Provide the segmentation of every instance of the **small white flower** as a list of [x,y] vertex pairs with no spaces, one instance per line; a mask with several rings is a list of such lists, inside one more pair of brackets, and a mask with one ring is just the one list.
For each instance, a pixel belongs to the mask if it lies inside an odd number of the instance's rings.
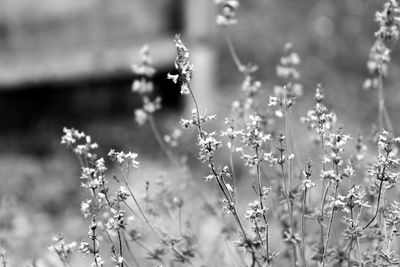
[[278,102],[278,98],[274,96],[270,96],[269,99],[268,107],[269,106],[276,106]]
[[181,91],[179,92],[183,95],[189,95],[190,93],[189,85],[187,83],[183,83],[181,86]]
[[173,81],[173,83],[175,83],[176,84],[178,80],[179,76],[180,75],[175,74],[177,75],[171,75],[169,72],[167,75],[167,79],[169,79]]
[[138,109],[134,111],[135,115],[135,121],[141,126],[145,124],[148,118],[148,114],[142,109]]

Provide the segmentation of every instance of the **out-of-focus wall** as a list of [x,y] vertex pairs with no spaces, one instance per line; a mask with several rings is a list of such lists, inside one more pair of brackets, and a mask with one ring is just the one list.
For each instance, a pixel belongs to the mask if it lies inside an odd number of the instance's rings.
[[0,21],[2,32],[1,37],[2,49],[51,49],[74,45],[83,45],[109,43],[128,39],[137,38],[141,35],[158,34],[168,29],[171,23],[167,13],[173,6],[170,1],[152,1],[151,5],[147,0],[115,0],[111,1],[101,0],[82,0],[78,1],[60,0],[0,0]]
[[[83,76],[92,75],[103,76],[119,70],[129,71],[129,66],[137,57],[137,52],[143,44],[149,43],[154,47],[156,63],[173,62],[173,52],[172,33],[179,26],[182,14],[179,1],[168,0],[158,1],[134,0],[84,0],[80,1],[58,0],[0,0],[0,88],[33,81],[75,79]],[[172,51],[168,54],[166,50],[167,46]]]

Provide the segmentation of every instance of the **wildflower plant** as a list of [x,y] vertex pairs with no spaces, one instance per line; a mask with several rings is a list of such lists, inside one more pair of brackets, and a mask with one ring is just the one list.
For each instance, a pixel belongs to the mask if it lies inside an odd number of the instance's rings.
[[[256,78],[257,67],[252,64],[243,64],[230,37],[229,29],[238,23],[237,16],[239,1],[219,0],[215,2],[218,10],[217,21],[224,33],[232,59],[243,78],[240,88],[241,96],[232,103],[232,112],[225,120],[225,129],[212,128],[208,121],[220,119],[214,114],[207,114],[197,99],[192,80],[196,74],[190,51],[179,34],[175,36],[176,57],[174,74],[169,73],[166,78],[179,86],[181,95],[192,100],[192,113],[179,121],[183,129],[196,132],[197,159],[207,167],[207,172],[202,173],[207,187],[215,187],[219,194],[223,218],[213,208],[211,213],[225,225],[218,236],[227,241],[226,235],[234,238],[233,246],[227,245],[230,253],[240,260],[239,266],[393,266],[399,264],[399,243],[400,205],[398,201],[391,201],[391,191],[398,186],[400,160],[398,154],[400,139],[393,134],[383,102],[382,78],[386,77],[391,49],[398,38],[398,6],[395,0],[387,0],[382,11],[377,13],[376,18],[380,25],[368,62],[371,75],[366,85],[379,91],[380,98],[378,122],[377,155],[375,161],[366,156],[368,150],[361,135],[348,135],[332,111],[325,105],[322,85],[318,84],[314,94],[315,105],[300,119],[293,110],[304,89],[300,82],[300,58],[289,43],[284,48],[284,54],[277,64],[276,72],[283,84],[274,88],[265,88]],[[65,265],[69,265],[69,257],[75,247],[84,255],[92,258],[92,266],[139,266],[136,256],[157,266],[208,266],[211,262],[202,254],[202,247],[210,244],[199,244],[197,236],[189,221],[182,223],[182,213],[186,200],[169,187],[165,180],[146,181],[146,196],[138,196],[137,190],[131,186],[130,176],[140,166],[138,153],[110,150],[107,161],[95,154],[98,145],[87,134],[74,129],[65,128],[61,141],[76,154],[82,166],[80,179],[81,187],[88,192],[88,198],[81,203],[81,211],[89,226],[87,236],[79,243],[67,244],[61,236],[54,240],[51,248]],[[195,179],[197,173],[177,159],[172,149],[177,146],[181,131],[177,130],[163,138],[154,120],[154,113],[161,109],[161,98],[155,97],[151,79],[154,74],[148,47],[141,50],[141,61],[132,68],[136,77],[131,89],[141,97],[143,106],[135,111],[135,119],[140,125],[149,122],[158,143],[172,163],[189,177]],[[306,125],[317,142],[309,147],[319,156],[316,160],[310,155],[303,155],[297,148],[293,122],[297,118]],[[158,219],[176,218],[177,230],[166,231]],[[248,199],[240,195],[239,186],[247,186],[254,194]],[[355,142],[354,153],[348,144]],[[300,164],[300,158],[310,158],[304,163]],[[222,249],[218,247],[213,252],[217,255]],[[216,263],[227,267],[232,263]],[[282,124],[274,123],[282,118]],[[262,98],[266,93],[272,96]],[[137,247],[143,251],[140,256]],[[242,161],[234,161],[235,156]]]
[[367,67],[371,77],[364,82],[364,88],[369,89],[376,90],[378,99],[378,129],[384,128],[393,133],[393,126],[391,121],[385,104],[383,88],[383,82],[388,73],[388,66],[390,62],[392,48],[399,38],[400,19],[399,14],[400,11],[397,0],[387,1],[384,5],[383,10],[376,12],[375,19],[379,24],[379,28],[375,33],[376,39],[370,51]]

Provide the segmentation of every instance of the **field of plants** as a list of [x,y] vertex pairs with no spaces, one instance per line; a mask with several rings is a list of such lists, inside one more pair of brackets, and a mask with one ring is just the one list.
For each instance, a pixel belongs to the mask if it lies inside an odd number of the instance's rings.
[[[153,64],[151,47],[144,44],[132,66],[133,77],[130,95],[138,100],[134,110],[134,121],[105,119],[102,123],[79,129],[72,125],[64,126],[55,142],[49,135],[43,137],[53,154],[39,164],[35,158],[20,158],[14,153],[1,158],[2,182],[0,189],[0,266],[132,267],[137,266],[235,266],[239,267],[288,266],[400,266],[400,260],[400,211],[399,188],[400,142],[398,122],[399,83],[396,50],[400,26],[400,7],[396,0],[367,3],[363,1],[312,1],[313,7],[293,1],[267,1],[256,5],[236,0],[215,0],[217,32],[212,43],[221,50],[217,73],[221,89],[215,91],[215,100],[199,101],[202,88],[195,88],[196,66],[193,62],[190,44],[178,33],[170,38],[177,54],[172,69],[164,77],[166,83],[177,90],[188,108],[178,115],[166,110],[154,80],[158,71]],[[7,146],[15,146],[11,140]],[[41,177],[39,185],[35,177]]]

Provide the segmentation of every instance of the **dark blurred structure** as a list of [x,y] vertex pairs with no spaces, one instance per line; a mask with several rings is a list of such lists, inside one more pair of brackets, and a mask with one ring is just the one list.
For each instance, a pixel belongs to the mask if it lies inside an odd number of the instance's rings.
[[[84,0],[77,3],[66,0],[39,0],[34,2],[25,0],[0,0],[0,98],[0,130],[23,130],[30,129],[42,121],[51,118],[67,124],[76,124],[85,119],[101,118],[118,115],[122,113],[131,115],[137,101],[129,89],[133,77],[129,66],[139,60],[138,53],[142,45],[149,43],[155,67],[159,70],[156,80],[158,91],[162,96],[166,107],[179,107],[181,103],[177,90],[172,90],[173,86],[162,79],[173,67],[175,52],[173,38],[176,33],[183,33],[192,44],[193,54],[201,59],[212,58],[209,49],[205,48],[213,20],[212,3],[207,1],[183,1],[167,0],[163,1],[127,0],[108,1],[104,0]],[[199,80],[213,80],[210,76]],[[199,65],[208,65],[203,62]],[[205,70],[211,69],[205,66]]]
[[83,235],[76,228],[85,231],[86,227],[73,227],[74,220],[78,225],[82,223],[79,213],[80,200],[84,198],[79,189],[79,163],[70,152],[59,143],[63,126],[75,127],[88,133],[100,144],[99,154],[104,155],[112,148],[139,152],[142,157],[151,157],[154,164],[160,153],[158,149],[154,149],[155,140],[147,127],[140,128],[134,123],[133,111],[139,104],[140,99],[130,92],[133,77],[130,66],[140,60],[138,53],[143,44],[149,44],[157,74],[154,79],[157,94],[162,96],[164,110],[157,114],[161,131],[165,133],[163,126],[169,124],[172,128],[178,120],[170,123],[172,114],[176,114],[185,107],[178,90],[166,77],[166,73],[173,70],[175,56],[174,35],[179,32],[190,46],[197,73],[196,83],[200,82],[200,97],[208,91],[214,79],[212,62],[214,57],[209,41],[214,23],[213,1],[183,0],[112,0],[82,0],[78,1],[62,0],[0,0],[0,206],[0,247],[6,247],[12,266],[26,266],[27,261],[47,254],[47,246],[53,234],[61,230],[76,239]]

